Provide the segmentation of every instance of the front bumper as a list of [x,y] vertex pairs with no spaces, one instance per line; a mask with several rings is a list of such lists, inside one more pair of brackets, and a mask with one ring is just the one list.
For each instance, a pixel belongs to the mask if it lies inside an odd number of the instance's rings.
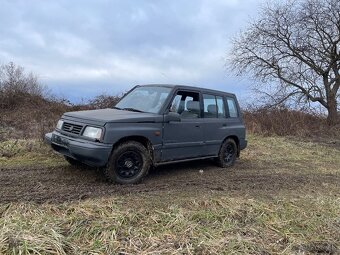
[[54,131],[54,132],[45,134],[45,142],[50,145],[55,151],[65,156],[70,157],[90,166],[101,167],[106,165],[112,150],[112,145],[108,144],[104,144],[96,142],[88,141],[81,139],[74,138],[63,135],[58,132]]

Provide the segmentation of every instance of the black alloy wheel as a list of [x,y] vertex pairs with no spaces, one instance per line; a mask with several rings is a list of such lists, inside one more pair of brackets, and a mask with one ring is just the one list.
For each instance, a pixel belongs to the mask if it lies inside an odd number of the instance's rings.
[[147,175],[150,168],[151,162],[151,158],[149,150],[142,144],[136,141],[128,141],[118,145],[114,148],[107,165],[104,169],[104,173],[106,177],[109,182],[113,182],[121,184],[135,184],[141,182],[143,178]]
[[120,178],[127,179],[133,178],[135,176],[139,174],[142,168],[143,164],[143,160],[142,156],[138,153],[134,151],[128,151],[123,153],[117,158],[115,167],[118,174]]
[[231,143],[227,143],[224,150],[224,161],[227,163],[231,162],[234,158],[236,151],[236,150],[235,146]]
[[234,139],[230,138],[227,138],[223,143],[220,149],[220,151],[216,160],[217,163],[220,167],[225,168],[233,166],[235,162],[236,161],[238,148],[236,143]]

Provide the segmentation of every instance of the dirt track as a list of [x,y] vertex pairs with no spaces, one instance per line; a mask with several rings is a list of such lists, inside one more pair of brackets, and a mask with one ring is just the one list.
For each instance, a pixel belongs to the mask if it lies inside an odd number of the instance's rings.
[[[48,168],[40,166],[33,168],[24,168],[0,169],[0,202],[28,201],[57,203],[66,201],[79,200],[90,198],[103,197],[116,194],[124,195],[124,194],[147,193],[151,195],[155,195],[165,192],[174,193],[178,192],[191,194],[201,192],[223,192],[227,194],[247,194],[251,196],[271,196],[278,192],[293,191],[303,188],[313,189],[321,188],[326,183],[340,183],[340,177],[332,174],[318,175],[300,173],[296,171],[290,174],[283,172],[278,173],[273,170],[275,166],[260,167],[249,161],[237,160],[236,166],[228,171],[216,167],[211,160],[183,163],[159,167],[151,171],[149,175],[140,185],[117,185],[107,183],[100,171],[92,169],[78,169],[68,166],[61,168]],[[198,172],[202,169],[203,173]]]

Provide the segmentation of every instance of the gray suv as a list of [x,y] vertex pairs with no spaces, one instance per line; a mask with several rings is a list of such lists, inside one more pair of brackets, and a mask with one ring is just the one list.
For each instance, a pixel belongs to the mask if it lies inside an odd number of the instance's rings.
[[232,166],[242,150],[247,146],[245,127],[237,100],[234,94],[202,88],[177,85],[144,85],[136,86],[125,95],[113,108],[96,110],[70,112],[63,114],[54,131],[45,135],[45,140],[56,151],[62,154],[69,163],[74,165],[83,164],[103,168],[108,181],[124,184],[138,183],[146,176],[151,166],[157,166],[169,163],[209,158],[214,158],[217,164],[223,168]]

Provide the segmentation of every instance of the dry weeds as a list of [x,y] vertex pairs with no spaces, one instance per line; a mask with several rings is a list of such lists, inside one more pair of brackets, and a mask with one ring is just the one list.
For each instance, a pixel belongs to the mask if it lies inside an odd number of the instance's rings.
[[[268,170],[269,175],[294,175],[298,173],[302,176],[334,176],[334,181],[317,186],[312,177],[295,191],[291,189],[273,190],[276,186],[275,180],[267,182],[268,189],[261,191],[249,188],[247,192],[242,191],[245,187],[240,183],[240,190],[231,192],[227,190],[206,190],[199,182],[187,189],[176,190],[170,188],[151,192],[143,192],[133,187],[118,187],[132,190],[124,193],[111,193],[102,197],[95,197],[82,200],[59,203],[12,202],[0,204],[0,252],[4,254],[227,254],[338,254],[340,239],[340,203],[339,184],[336,179],[340,172],[339,148],[311,142],[306,143],[287,138],[250,136],[250,146],[242,155],[237,166],[232,171],[242,171],[242,167],[251,168],[254,178]],[[25,164],[25,153],[23,151],[7,159],[5,167],[34,167],[32,163]],[[61,157],[54,157],[49,161],[39,163],[41,167],[50,168],[60,164]],[[36,149],[27,153],[26,157],[41,159],[46,152]],[[219,174],[217,169],[209,170],[205,168],[204,174]],[[160,177],[172,179],[171,173]],[[65,171],[61,166],[60,171]]]

